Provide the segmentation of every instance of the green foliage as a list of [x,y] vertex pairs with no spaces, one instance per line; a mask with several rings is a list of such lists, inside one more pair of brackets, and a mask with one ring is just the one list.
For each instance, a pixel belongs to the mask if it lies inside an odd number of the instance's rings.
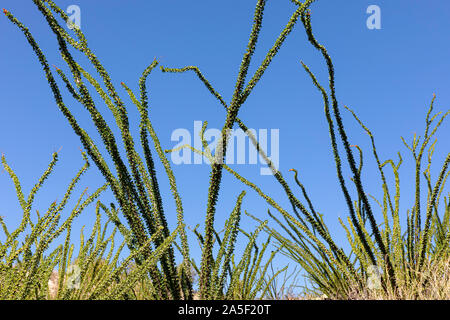
[[[315,211],[304,187],[298,180],[298,172],[292,169],[295,173],[295,180],[309,206],[309,211],[295,198],[295,206],[301,211],[308,222],[309,226],[301,219],[296,219],[253,184],[235,174],[240,180],[251,187],[283,215],[284,223],[269,212],[271,217],[288,236],[283,235],[277,229],[270,227],[265,228],[278,242],[284,253],[299,263],[306,272],[316,292],[335,298],[348,298],[367,289],[368,282],[373,268],[381,267],[381,285],[378,289],[391,297],[406,297],[400,293],[406,289],[417,295],[430,285],[429,277],[423,280],[424,265],[438,265],[447,259],[450,252],[449,245],[449,208],[445,197],[444,213],[439,214],[438,205],[449,173],[447,171],[450,160],[450,154],[448,154],[440,170],[439,176],[433,187],[430,171],[435,142],[429,147],[427,169],[422,173],[421,160],[423,153],[437,129],[450,111],[446,112],[432,130],[430,126],[439,113],[430,118],[435,96],[426,117],[426,126],[423,141],[418,152],[419,139],[415,136],[411,145],[405,144],[412,153],[415,161],[415,203],[408,217],[406,233],[402,234],[400,223],[399,203],[400,193],[399,170],[402,160],[399,152],[399,164],[390,159],[380,163],[372,133],[360,120],[353,111],[347,108],[370,137],[382,184],[383,196],[383,204],[374,199],[380,207],[383,218],[383,224],[377,224],[374,213],[368,200],[369,195],[364,191],[361,174],[363,163],[363,151],[357,146],[360,157],[360,163],[357,167],[340,114],[334,86],[334,67],[325,47],[319,44],[312,33],[310,12],[305,12],[301,18],[310,42],[323,56],[328,68],[330,94],[334,119],[330,113],[329,96],[308,67],[301,63],[323,96],[325,114],[328,122],[331,141],[339,182],[349,210],[348,227],[340,220],[341,224],[347,233],[347,238],[352,250],[349,256],[337,247],[323,220],[322,216]],[[352,200],[342,173],[342,164],[337,145],[334,120],[337,125],[337,130],[343,144],[349,166],[353,175],[352,181],[357,191],[357,201]],[[420,212],[421,172],[428,184],[425,223],[422,229]],[[393,205],[383,167],[391,165],[395,178],[395,194]],[[351,255],[355,255],[354,260],[350,261]],[[365,225],[368,219],[370,229]],[[292,195],[286,192],[292,200]],[[316,237],[316,232],[322,239]],[[387,216],[390,210],[391,217]]]
[[308,0],[301,4],[291,17],[288,23],[267,53],[265,58],[245,87],[244,87],[250,63],[255,50],[262,23],[264,9],[266,2],[265,0],[258,0],[255,10],[253,24],[246,51],[243,57],[238,74],[233,95],[230,103],[228,106],[220,95],[211,85],[202,74],[197,67],[191,66],[179,69],[171,68],[161,68],[162,71],[169,72],[182,72],[190,70],[194,70],[198,77],[227,110],[227,115],[222,130],[221,139],[219,140],[215,155],[211,163],[212,165],[210,183],[208,195],[207,211],[205,221],[205,237],[203,248],[200,278],[200,289],[202,298],[209,298],[212,267],[209,262],[212,258],[212,253],[214,233],[214,218],[217,200],[220,188],[224,163],[230,131],[236,121],[249,136],[250,139],[265,160],[273,170],[278,181],[283,184],[288,188],[280,173],[276,171],[270,161],[265,154],[259,147],[255,139],[250,133],[247,128],[237,116],[240,109],[266,70],[302,14],[304,13],[314,0]]
[[[414,209],[420,207],[420,176],[422,155],[431,138],[450,111],[443,115],[433,130],[429,129],[431,124],[438,114],[430,118],[434,100],[427,115],[424,140],[417,154],[418,138],[414,138],[412,146],[408,146],[412,153],[416,162],[416,201],[408,220],[406,233],[402,234],[399,215],[400,183],[398,170],[402,161],[401,155],[398,165],[389,159],[381,163],[376,150],[374,138],[371,132],[349,108],[355,118],[370,137],[374,154],[382,182],[383,198],[382,206],[375,198],[375,203],[380,204],[384,224],[377,224],[374,213],[368,200],[371,196],[365,193],[361,176],[363,165],[363,150],[359,147],[350,145],[340,113],[335,91],[333,63],[325,47],[319,44],[312,33],[310,10],[304,10],[300,15],[310,43],[323,55],[328,68],[330,97],[307,66],[301,63],[323,96],[325,114],[329,127],[332,148],[339,182],[346,201],[350,216],[348,220],[349,228],[341,221],[352,249],[351,254],[347,255],[335,242],[323,220],[323,215],[316,211],[308,195],[305,187],[299,182],[297,170],[292,169],[295,173],[295,181],[301,190],[309,209],[294,195],[280,173],[272,168],[274,176],[283,188],[293,207],[294,216],[284,209],[273,199],[267,195],[257,186],[217,159],[213,157],[204,142],[204,153],[188,145],[182,146],[176,149],[188,148],[207,157],[211,163],[220,163],[220,167],[228,171],[243,183],[253,189],[271,206],[281,213],[284,222],[268,211],[269,215],[288,236],[283,235],[280,230],[269,226],[265,228],[277,241],[283,252],[301,265],[318,293],[337,298],[347,298],[356,290],[365,290],[371,268],[377,266],[383,268],[382,284],[383,291],[395,297],[401,288],[410,288],[417,285],[418,277],[411,276],[420,274],[425,260],[438,265],[449,254],[449,210],[446,199],[442,220],[439,216],[438,206],[449,172],[447,172],[450,154],[446,158],[434,187],[432,187],[430,169],[435,143],[429,148],[428,167],[423,173],[428,186],[427,214],[424,228],[421,229],[420,209]],[[342,162],[337,145],[337,137],[341,138],[349,166],[353,174],[351,180],[357,191],[357,201],[353,201],[342,172]],[[162,69],[167,72],[183,72],[193,70],[212,94],[227,108],[221,96],[211,85],[196,66],[179,69]],[[384,171],[384,167],[388,164],[392,166],[395,179],[395,194],[393,203]],[[350,147],[357,147],[359,155],[358,167]],[[246,130],[241,120],[237,119],[238,123],[255,144],[250,132]],[[266,162],[271,165],[264,153],[256,145]],[[258,217],[253,218],[262,223]],[[390,210],[391,218],[387,215]],[[370,229],[366,225],[368,220]],[[351,255],[355,255],[352,262]]]
[[[407,217],[406,230],[402,235],[399,206],[400,192],[399,169],[403,160],[399,152],[399,163],[389,159],[382,162],[378,155],[373,135],[353,111],[347,108],[370,138],[382,185],[383,197],[382,203],[365,192],[362,176],[364,151],[358,146],[352,146],[345,130],[336,95],[334,65],[326,48],[317,41],[312,31],[310,7],[314,0],[292,1],[297,7],[264,59],[248,81],[247,76],[262,26],[265,0],[257,0],[251,32],[238,73],[231,101],[227,103],[196,66],[177,68],[160,67],[162,72],[177,73],[192,71],[227,111],[219,142],[214,157],[203,137],[207,124],[202,127],[201,136],[204,151],[197,150],[189,145],[183,146],[210,159],[211,172],[203,234],[194,229],[203,252],[199,264],[191,257],[185,229],[182,201],[178,191],[175,177],[165,153],[178,150],[163,150],[148,113],[147,78],[159,63],[155,60],[144,70],[139,80],[139,97],[124,82],[120,83],[139,112],[139,140],[144,156],[138,153],[136,143],[131,134],[127,109],[103,65],[89,47],[85,36],[79,28],[74,29],[77,41],[59,24],[57,16],[65,22],[69,17],[52,0],[32,0],[57,38],[60,53],[68,68],[72,79],[62,69],[56,68],[56,72],[72,97],[88,111],[107,154],[103,154],[85,130],[81,128],[64,101],[46,58],[28,29],[11,13],[5,10],[6,17],[22,31],[41,64],[57,105],[83,144],[85,164],[69,186],[60,205],[53,203],[44,216],[33,224],[30,214],[34,196],[52,170],[57,160],[57,153],[26,201],[17,178],[2,156],[2,163],[14,182],[23,217],[19,228],[11,234],[1,218],[1,224],[8,240],[0,246],[0,285],[0,298],[42,299],[50,297],[61,299],[194,299],[193,270],[199,275],[199,297],[203,299],[253,299],[277,296],[276,279],[286,268],[268,274],[269,267],[279,250],[303,267],[316,292],[334,298],[348,298],[367,289],[367,282],[377,267],[382,269],[380,290],[391,296],[397,296],[402,288],[417,288],[419,276],[425,267],[447,260],[450,252],[450,207],[446,196],[443,216],[439,204],[449,173],[450,154],[446,157],[434,186],[431,177],[431,161],[436,142],[429,144],[436,131],[450,111],[444,114],[432,130],[431,125],[438,115],[431,116],[435,96],[426,117],[426,126],[423,141],[415,135],[411,145],[402,140],[413,155],[415,162],[415,202]],[[272,163],[238,115],[241,108],[298,21],[302,22],[309,41],[324,58],[329,75],[328,93],[310,69],[302,62],[303,67],[322,96],[338,180],[348,209],[347,225],[340,219],[352,251],[348,255],[336,243],[294,169],[294,178],[307,205],[302,203]],[[236,123],[247,134],[289,199],[293,212],[283,208],[260,188],[224,163],[230,131]],[[240,193],[222,231],[217,233],[214,221],[224,169],[260,196],[282,216],[267,211],[275,226],[248,213],[260,226],[248,233],[240,228],[241,209],[245,192]],[[79,255],[70,265],[74,249],[70,242],[72,220],[107,187],[111,189],[119,207],[97,203],[95,225],[86,244],[82,232]],[[107,183],[82,203],[80,199],[67,220],[58,228],[61,213],[77,181],[88,166],[88,155]],[[177,227],[170,231],[166,218],[153,152],[163,165],[177,210]],[[94,102],[87,85],[91,85],[113,115],[121,136],[117,138]],[[352,174],[351,183],[356,187],[356,201],[352,196],[343,173],[344,161],[338,149],[339,138],[344,148],[346,160]],[[72,49],[84,54],[100,77],[100,82],[78,64],[71,53]],[[58,264],[57,296],[50,296],[46,283]],[[48,244],[66,231],[65,243],[44,257]],[[392,200],[384,168],[390,165],[395,178],[395,193]],[[422,174],[428,187],[426,209],[421,211],[421,188]],[[236,257],[235,248],[239,236],[245,237],[247,243],[240,257]],[[379,206],[384,222],[379,225],[369,197]],[[126,244],[131,254],[118,266],[118,255]],[[21,248],[16,239],[28,226],[32,227]],[[118,230],[124,240],[114,255],[114,237]],[[273,238],[279,247],[264,261],[265,254]],[[256,239],[264,229],[269,235],[266,242],[258,247]],[[428,145],[428,167],[422,173],[422,159]],[[430,284],[429,278],[420,277],[420,286],[425,287]],[[122,140],[126,157],[121,156],[117,139]],[[175,248],[181,252],[182,262],[176,265]],[[114,226],[112,233],[106,237],[107,226],[111,221]],[[101,211],[109,218],[102,230]],[[359,161],[357,165],[352,147],[358,148]],[[122,223],[121,214],[127,221]]]
[[[89,239],[85,243],[82,230],[78,257],[72,262],[74,246],[70,241],[72,221],[108,187],[106,183],[91,195],[85,198],[87,189],[83,191],[74,207],[65,221],[59,225],[65,207],[81,177],[90,166],[86,156],[82,153],[85,163],[70,183],[61,201],[52,203],[42,217],[36,209],[36,222],[30,213],[36,194],[53,170],[59,155],[54,153],[53,158],[46,170],[32,189],[26,201],[23,194],[20,182],[14,171],[7,163],[4,154],[2,158],[2,165],[13,181],[18,199],[23,211],[22,221],[16,230],[11,233],[2,217],[0,221],[7,241],[0,243],[0,299],[91,299],[99,297],[122,298],[129,294],[130,287],[136,284],[157,260],[173,241],[177,231],[164,241],[143,264],[124,279],[120,279],[121,273],[133,259],[149,246],[152,238],[138,250],[132,251],[129,257],[118,266],[119,255],[125,245],[125,241],[116,250],[114,240],[118,227],[115,227],[107,238],[108,220],[102,229],[100,209],[107,208],[98,201],[95,209],[96,219]],[[66,233],[65,242],[49,252],[49,248],[52,242],[56,242],[65,231]],[[23,233],[24,240],[19,247],[19,237]]]
[[[74,28],[77,41],[65,31],[58,22],[55,14],[67,22],[68,16],[51,0],[32,0],[44,17],[58,42],[61,55],[69,68],[75,84],[74,86],[62,69],[55,68],[73,98],[84,106],[89,113],[105,148],[114,165],[115,174],[105,161],[105,157],[88,134],[78,123],[64,103],[59,87],[50,70],[47,60],[28,29],[11,12],[5,11],[6,16],[22,31],[42,65],[58,106],[80,139],[87,153],[102,174],[112,191],[128,224],[129,229],[125,228],[114,208],[110,211],[103,208],[126,240],[130,250],[141,250],[135,261],[137,265],[142,265],[144,260],[148,260],[172,236],[167,224],[153,158],[149,143],[148,134],[151,138],[157,154],[165,169],[177,209],[178,229],[181,245],[168,245],[167,250],[162,252],[157,266],[152,264],[149,269],[149,275],[155,290],[155,299],[192,299],[192,282],[190,278],[191,262],[184,225],[182,202],[177,190],[175,178],[148,116],[148,99],[146,89],[146,78],[158,63],[156,60],[144,70],[139,82],[140,101],[126,84],[122,84],[140,114],[140,140],[144,155],[145,163],[136,150],[134,140],[130,133],[129,122],[126,108],[107,72],[88,45],[86,38],[80,29]],[[308,1],[295,12],[288,24],[267,54],[266,58],[245,89],[244,84],[261,27],[265,0],[259,0],[256,5],[254,22],[246,52],[243,58],[232,100],[229,107],[224,104],[228,111],[223,131],[223,153],[219,153],[216,158],[225,157],[227,140],[226,132],[237,121],[245,127],[237,117],[239,109],[268,66],[297,21],[300,15],[312,1]],[[200,285],[201,297],[205,299],[221,296],[225,280],[224,271],[219,275],[217,266],[213,267],[210,263],[212,259],[215,207],[221,182],[222,161],[212,163],[212,170],[206,217],[200,276]],[[121,158],[116,138],[97,107],[85,84],[84,78],[92,85],[112,113],[120,131],[126,154],[126,159]],[[234,220],[227,224],[226,243],[228,247],[220,251],[219,259],[225,266],[229,263],[234,250],[238,219],[235,213]],[[106,90],[86,71],[75,61],[69,49],[69,46],[85,55],[100,76]],[[174,247],[179,248],[184,259],[180,269],[175,266]],[[151,237],[151,246],[145,246]],[[241,196],[236,207],[240,208]]]

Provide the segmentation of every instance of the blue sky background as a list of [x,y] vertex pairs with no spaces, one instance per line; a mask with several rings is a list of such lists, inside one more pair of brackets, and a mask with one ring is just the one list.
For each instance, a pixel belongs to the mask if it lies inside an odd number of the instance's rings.
[[[450,3],[444,0],[418,1],[347,0],[343,1],[318,0],[312,5],[313,27],[317,39],[327,47],[335,66],[337,95],[350,142],[361,146],[365,153],[363,175],[367,192],[382,200],[381,185],[368,138],[344,107],[349,106],[374,133],[381,161],[392,158],[397,162],[397,151],[401,151],[404,161],[401,170],[401,220],[412,206],[414,169],[410,153],[399,139],[401,135],[409,142],[415,132],[423,136],[425,118],[433,93],[437,95],[435,111],[447,111],[450,103],[450,45],[448,39]],[[118,92],[127,104],[134,136],[138,138],[138,113],[120,85],[121,80],[138,93],[138,80],[143,70],[157,57],[161,65],[169,67],[197,66],[226,101],[230,101],[241,59],[246,48],[256,1],[152,1],[69,0],[56,2],[63,10],[73,3],[81,7],[81,26],[91,48],[109,73]],[[238,115],[252,129],[280,129],[280,170],[294,190],[298,192],[289,169],[296,168],[317,210],[323,214],[328,225],[340,245],[347,248],[344,232],[338,222],[338,216],[347,217],[347,210],[337,179],[321,95],[301,66],[300,59],[308,65],[323,85],[327,86],[328,77],[322,56],[308,43],[303,27],[299,21]],[[3,16],[0,20],[0,111],[0,149],[20,179],[26,196],[50,161],[52,153],[61,147],[60,160],[54,172],[38,195],[33,209],[44,213],[51,202],[62,197],[67,185],[83,163],[79,150],[81,143],[57,107],[38,61],[22,33]],[[186,128],[193,134],[194,120],[209,121],[209,128],[223,128],[225,111],[193,73],[177,74],[161,73],[158,68],[149,77],[150,118],[165,150],[172,148],[171,133],[178,128]],[[204,221],[210,170],[207,164],[173,166],[183,203],[186,223],[192,227]],[[30,29],[50,63],[70,72],[58,53],[55,37],[32,1],[2,0],[1,6],[9,10]],[[296,8],[289,0],[267,2],[261,33],[249,74],[253,74]],[[268,205],[253,192],[225,172],[215,220],[219,229],[232,209],[241,190],[249,191],[244,199],[243,208],[262,219],[267,219]],[[12,229],[20,223],[21,212],[10,177],[3,171],[0,175],[0,213]],[[259,186],[286,209],[292,209],[274,177],[259,175],[260,165],[233,165],[241,174]],[[444,122],[439,132],[432,174],[434,180],[450,147],[448,122]],[[61,86],[66,104],[79,120],[80,125],[99,141],[89,115]],[[159,180],[170,225],[176,226],[175,207],[162,166],[158,163]],[[104,183],[98,171],[93,165],[81,181],[71,205],[86,186],[91,192]],[[368,30],[366,8],[373,3],[381,8],[382,30]],[[74,243],[79,240],[77,231],[83,225],[92,226],[95,216],[92,204],[74,223]],[[198,262],[200,251],[191,233],[191,252]],[[249,232],[255,226],[251,219],[244,217],[241,226]],[[110,124],[113,119],[105,105],[96,100]],[[280,256],[276,263],[281,266],[291,262]],[[108,204],[113,198],[107,191],[102,198]],[[87,66],[87,59],[76,53],[83,66]],[[373,203],[380,223],[380,209]],[[392,174],[388,175],[393,190]],[[346,177],[351,175],[345,166]]]

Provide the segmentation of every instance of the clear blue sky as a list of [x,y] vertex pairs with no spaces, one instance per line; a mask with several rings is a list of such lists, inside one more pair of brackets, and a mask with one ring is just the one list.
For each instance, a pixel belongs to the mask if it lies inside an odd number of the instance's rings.
[[[366,160],[363,173],[367,191],[380,199],[381,185],[372,155],[368,137],[345,109],[344,104],[353,109],[373,132],[382,161],[391,158],[397,161],[397,151],[401,151],[405,161],[401,170],[402,202],[402,218],[412,205],[413,175],[411,156],[400,140],[401,135],[409,142],[414,133],[422,134],[427,110],[433,94],[437,95],[434,111],[447,111],[450,104],[450,44],[448,40],[450,5],[449,1],[373,0],[318,0],[312,5],[313,27],[317,39],[327,47],[335,66],[337,95],[350,142],[363,148]],[[205,1],[143,1],[70,0],[56,2],[62,9],[76,3],[81,9],[81,26],[91,48],[109,72],[120,95],[127,102],[133,132],[137,138],[138,120],[137,112],[120,85],[121,80],[126,83],[137,93],[138,79],[145,68],[157,56],[161,65],[169,67],[197,66],[229,103],[240,63],[246,47],[256,0]],[[327,85],[326,66],[321,56],[308,42],[300,21],[239,113],[239,117],[252,129],[280,129],[280,169],[294,190],[298,190],[288,169],[296,168],[318,211],[322,213],[340,245],[346,247],[344,233],[336,218],[347,216],[346,206],[338,184],[321,97],[300,64],[300,60],[308,64],[323,85]],[[0,20],[0,111],[0,149],[21,180],[26,195],[46,167],[53,152],[62,147],[59,164],[39,194],[34,208],[44,212],[52,201],[62,198],[66,186],[83,163],[80,154],[81,143],[57,107],[38,61],[22,33],[3,16]],[[184,128],[193,131],[194,120],[208,121],[210,128],[222,128],[225,115],[223,108],[192,73],[178,75],[161,73],[158,68],[149,76],[150,117],[164,149],[169,149],[177,143],[170,140],[173,129]],[[208,165],[181,165],[173,166],[184,207],[185,221],[191,226],[204,222],[210,171]],[[9,10],[30,29],[50,62],[69,72],[58,52],[56,39],[32,1],[3,0],[1,6]],[[254,72],[296,8],[289,0],[272,0],[267,3],[260,38],[250,71]],[[267,218],[267,203],[228,174],[224,174],[216,218],[218,230],[232,209],[240,190],[248,190],[242,208],[262,219]],[[291,209],[286,197],[272,176],[259,176],[260,165],[233,165],[239,173],[258,185],[287,209]],[[9,226],[17,226],[21,213],[12,183],[5,171],[0,176],[0,215],[4,215]],[[433,179],[450,147],[448,122],[439,131]],[[160,184],[165,195],[164,203],[171,227],[176,224],[174,204],[162,166],[158,164]],[[86,111],[63,90],[66,104],[78,118],[81,125],[92,134],[95,130]],[[87,186],[92,191],[103,183],[99,171],[93,166],[80,183],[76,196]],[[370,30],[366,27],[367,7],[374,4],[381,8],[381,30]],[[78,240],[77,226],[93,224],[94,214],[92,205],[75,223],[75,244]],[[245,217],[241,226],[248,231],[252,229],[253,222]],[[192,251],[197,260],[200,254],[196,242],[192,237]],[[107,204],[112,197],[109,192],[103,198]],[[99,105],[100,110],[108,114],[105,105]],[[80,61],[85,67],[88,61],[82,57]],[[280,257],[280,265],[288,261]],[[381,215],[378,209],[377,215],[379,223]]]

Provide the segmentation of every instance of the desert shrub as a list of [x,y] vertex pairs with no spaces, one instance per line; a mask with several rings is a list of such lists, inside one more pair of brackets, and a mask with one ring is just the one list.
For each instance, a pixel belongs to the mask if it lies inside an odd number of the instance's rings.
[[[51,0],[32,0],[55,36],[63,59],[70,73],[56,67],[56,73],[74,99],[86,108],[107,152],[103,153],[87,132],[78,123],[64,101],[58,84],[43,53],[28,28],[10,12],[4,10],[5,15],[23,33],[41,64],[57,105],[79,138],[87,155],[98,168],[118,203],[118,209],[112,204],[109,209],[99,202],[96,209],[105,213],[123,237],[131,254],[126,262],[134,261],[136,268],[120,282],[127,265],[116,267],[108,262],[100,263],[96,254],[83,274],[90,274],[83,294],[73,295],[67,291],[58,291],[58,297],[97,298],[145,297],[152,299],[190,299],[194,297],[192,275],[193,268],[199,277],[199,296],[203,299],[253,298],[266,296],[275,278],[282,270],[270,276],[267,271],[274,254],[263,264],[262,259],[271,239],[275,239],[278,249],[298,263],[308,275],[316,293],[332,298],[350,298],[357,292],[365,292],[368,278],[375,273],[380,285],[375,286],[387,296],[408,297],[399,291],[409,288],[415,297],[420,297],[432,283],[431,274],[424,271],[426,267],[437,265],[449,255],[449,205],[446,198],[443,213],[439,204],[448,174],[449,154],[443,163],[437,180],[432,182],[430,170],[435,143],[429,148],[427,169],[422,172],[422,157],[437,129],[449,112],[445,113],[432,129],[431,126],[438,115],[431,116],[434,98],[426,117],[426,126],[422,144],[416,136],[411,145],[406,144],[415,159],[415,200],[406,220],[406,231],[402,233],[399,208],[400,187],[398,172],[402,159],[400,155],[397,163],[390,159],[383,162],[379,159],[373,135],[353,111],[349,110],[370,138],[382,185],[383,202],[378,202],[384,223],[379,224],[362,180],[363,150],[355,145],[359,158],[359,164],[345,129],[336,95],[333,62],[325,47],[317,41],[312,31],[310,7],[314,0],[299,1],[291,0],[297,8],[253,75],[249,77],[249,69],[261,29],[266,0],[257,0],[250,37],[239,70],[231,102],[227,103],[195,65],[181,68],[159,67],[164,73],[180,73],[192,71],[227,111],[217,149],[214,155],[209,151],[203,136],[207,123],[202,130],[203,151],[186,146],[210,159],[211,169],[204,233],[196,233],[203,251],[199,264],[191,257],[185,227],[182,201],[177,189],[176,181],[166,154],[175,150],[163,150],[148,114],[147,78],[159,63],[156,59],[144,70],[139,80],[139,97],[125,83],[121,83],[139,113],[139,140],[143,155],[136,150],[136,142],[130,132],[128,110],[103,65],[89,47],[85,36],[79,28],[74,29],[76,40],[63,28],[58,20],[69,21],[66,13]],[[348,209],[348,226],[340,221],[346,232],[352,253],[346,254],[333,239],[320,214],[311,201],[295,170],[295,182],[300,188],[304,201],[299,200],[280,172],[274,166],[238,114],[247,99],[264,74],[298,20],[302,21],[309,41],[321,54],[326,64],[329,78],[328,93],[310,69],[302,62],[304,69],[322,96],[339,183]],[[224,163],[230,130],[236,124],[245,132],[271,169],[276,182],[281,185],[292,206],[292,211],[284,209],[256,185]],[[272,223],[250,214],[260,225],[249,234],[239,228],[244,192],[238,194],[235,207],[224,226],[223,236],[219,236],[214,222],[224,169],[258,194],[282,216],[267,211]],[[164,168],[176,206],[177,228],[170,231],[166,218],[154,158],[154,151]],[[92,86],[113,115],[121,136],[117,138],[94,102],[87,86]],[[100,77],[100,82],[74,59],[72,49],[84,54]],[[239,259],[234,252],[238,233],[248,235],[248,243]],[[344,162],[338,149],[339,138],[343,146],[346,160],[353,175],[350,182],[342,176]],[[259,252],[255,240],[262,229],[269,233],[269,239]],[[395,177],[394,196],[389,188],[384,170],[390,166]],[[421,194],[422,173],[427,185],[427,203],[422,211]],[[27,281],[20,294],[25,298],[38,280]],[[11,235],[5,248],[14,248],[9,264],[17,255],[14,239]],[[42,253],[37,249],[33,262],[31,271],[34,275]],[[123,141],[126,157],[121,156],[117,142],[119,138]],[[142,281],[142,296],[133,291],[138,281]],[[29,213],[23,199],[24,222],[28,222]],[[175,257],[176,249],[181,253],[182,262],[177,265]],[[351,195],[348,183],[355,185],[356,195]],[[16,273],[5,281],[18,281]],[[68,239],[61,250],[68,251]],[[119,280],[109,288],[113,277]],[[62,260],[63,272],[68,260]],[[52,271],[48,265],[46,275]],[[110,271],[110,276],[100,276]],[[69,223],[64,227],[70,232]]]
[[[175,178],[148,116],[148,101],[146,89],[146,78],[158,64],[156,60],[145,69],[139,82],[140,98],[137,98],[127,85],[122,84],[140,113],[140,140],[144,155],[145,163],[135,148],[135,141],[131,135],[126,107],[115,88],[107,72],[88,45],[86,37],[79,28],[75,28],[76,40],[62,27],[55,16],[57,15],[65,21],[69,20],[67,14],[51,0],[32,0],[47,21],[58,42],[61,55],[69,68],[76,85],[73,85],[62,69],[56,68],[58,74],[75,100],[81,103],[89,112],[116,171],[115,176],[97,146],[86,132],[78,123],[64,102],[58,85],[51,71],[47,60],[29,30],[10,12],[3,10],[7,18],[19,28],[25,36],[40,62],[52,91],[57,105],[79,137],[87,154],[99,169],[112,191],[129,226],[130,235],[122,234],[133,239],[131,250],[143,247],[152,236],[152,246],[142,250],[135,262],[139,265],[170,237],[171,233],[166,220],[148,136],[153,142],[157,154],[165,169],[177,208],[179,245],[170,245],[163,253],[157,265],[152,265],[148,272],[155,290],[155,298],[162,299],[192,299],[192,282],[188,272],[192,267],[183,219],[183,207],[176,185]],[[164,72],[193,70],[228,110],[222,133],[221,151],[215,155],[215,161],[211,165],[211,176],[202,247],[202,255],[199,272],[201,297],[205,299],[221,296],[219,293],[225,282],[223,276],[230,265],[234,249],[234,235],[226,248],[220,247],[219,251],[223,256],[213,257],[214,237],[215,230],[214,219],[217,197],[220,189],[222,173],[222,163],[226,154],[228,138],[227,132],[237,121],[243,129],[245,125],[237,117],[238,112],[280,48],[286,38],[302,14],[313,1],[308,0],[296,10],[246,87],[244,86],[250,64],[260,32],[266,0],[257,0],[253,25],[236,82],[232,100],[229,107],[195,67],[180,69],[161,68]],[[126,153],[126,162],[120,155],[114,134],[95,105],[94,101],[85,84],[85,80],[91,84],[113,114],[116,124],[120,130]],[[69,49],[70,47],[84,54],[100,76],[106,90],[87,72],[75,60]],[[175,247],[180,249],[183,259],[182,267],[177,269],[175,261]],[[238,231],[239,218],[234,218],[232,223],[227,225],[229,235]],[[236,212],[239,217],[243,192],[238,198]],[[249,261],[248,257],[244,256],[241,261]],[[120,223],[117,217],[113,222]]]
[[[107,183],[86,198],[86,190],[82,193],[66,220],[60,223],[65,207],[81,177],[90,166],[86,154],[82,153],[85,163],[70,183],[61,201],[52,203],[43,216],[36,209],[36,219],[30,215],[35,196],[53,170],[58,160],[58,153],[55,152],[49,166],[29,193],[28,198],[24,196],[20,182],[14,171],[7,163],[4,154],[2,158],[2,165],[13,181],[23,214],[21,222],[17,229],[11,232],[3,218],[0,219],[6,242],[0,244],[0,299],[46,299],[50,298],[67,299],[90,299],[105,296],[113,298],[125,296],[129,288],[135,284],[158,259],[172,241],[176,233],[172,235],[138,268],[122,281],[119,276],[126,266],[150,244],[134,250],[120,265],[118,261],[126,240],[116,249],[114,239],[118,226],[107,236],[109,220],[102,226],[100,209],[109,210],[98,200],[95,208],[96,218],[91,234],[85,243],[82,229],[79,250],[76,260],[73,256],[74,246],[71,242],[71,230],[74,219],[79,216],[86,207],[96,200],[107,187]],[[64,242],[52,250],[49,249],[52,242],[56,242],[63,233],[67,233]],[[20,245],[19,237],[24,234],[24,239]]]
[[[433,266],[444,265],[450,251],[450,207],[444,189],[449,173],[450,152],[446,157],[436,180],[432,182],[431,173],[431,164],[436,142],[430,143],[437,130],[447,116],[450,110],[443,114],[435,124],[432,124],[442,112],[432,115],[436,95],[434,95],[426,117],[423,139],[415,135],[410,145],[402,138],[405,145],[414,157],[415,199],[413,206],[407,213],[406,230],[402,233],[399,208],[400,192],[399,168],[403,160],[400,153],[398,163],[390,159],[381,162],[377,152],[374,136],[352,110],[346,107],[368,135],[372,144],[372,151],[377,164],[383,191],[383,202],[373,199],[379,207],[384,221],[379,225],[362,180],[363,152],[359,146],[350,144],[341,116],[335,90],[334,67],[330,56],[324,46],[317,41],[312,30],[310,12],[303,12],[301,19],[310,42],[320,53],[326,62],[329,78],[329,94],[324,88],[310,69],[302,62],[303,67],[323,97],[325,115],[328,123],[332,149],[341,190],[345,198],[349,214],[347,227],[341,219],[340,222],[346,232],[351,249],[350,254],[346,254],[335,242],[323,220],[323,215],[316,211],[303,184],[299,181],[297,170],[293,169],[296,181],[307,204],[304,204],[294,196],[288,187],[284,188],[294,208],[295,217],[287,211],[255,185],[235,173],[236,177],[256,191],[274,208],[282,215],[281,220],[269,211],[274,221],[280,228],[269,226],[266,229],[278,242],[283,252],[301,265],[312,285],[314,293],[332,298],[344,299],[358,296],[355,292],[379,291],[378,296],[402,298],[422,298],[432,285],[448,293],[447,283],[433,281],[430,272],[425,271]],[[351,180],[357,192],[356,200],[353,200],[342,172],[343,164],[338,148],[338,137],[340,138],[345,151],[347,161],[353,176]],[[389,188],[385,173],[386,167],[391,168],[395,178],[393,195]],[[427,200],[423,211],[421,200],[421,183],[423,178],[426,184]],[[423,172],[422,158],[428,146],[428,164]],[[352,147],[358,150],[359,160],[358,165]],[[444,192],[444,206],[438,206]],[[364,294],[360,298],[377,296]],[[445,294],[434,294],[433,296],[445,297]]]

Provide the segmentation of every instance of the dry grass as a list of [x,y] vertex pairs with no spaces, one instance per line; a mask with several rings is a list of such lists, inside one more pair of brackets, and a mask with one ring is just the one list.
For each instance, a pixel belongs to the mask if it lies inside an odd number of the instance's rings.
[[387,294],[384,290],[364,288],[361,292],[355,285],[351,290],[349,296],[351,300],[450,300],[450,256],[433,264],[428,261],[421,272],[411,269],[411,273],[416,280],[409,283],[404,282],[400,282],[396,291],[388,290]]

